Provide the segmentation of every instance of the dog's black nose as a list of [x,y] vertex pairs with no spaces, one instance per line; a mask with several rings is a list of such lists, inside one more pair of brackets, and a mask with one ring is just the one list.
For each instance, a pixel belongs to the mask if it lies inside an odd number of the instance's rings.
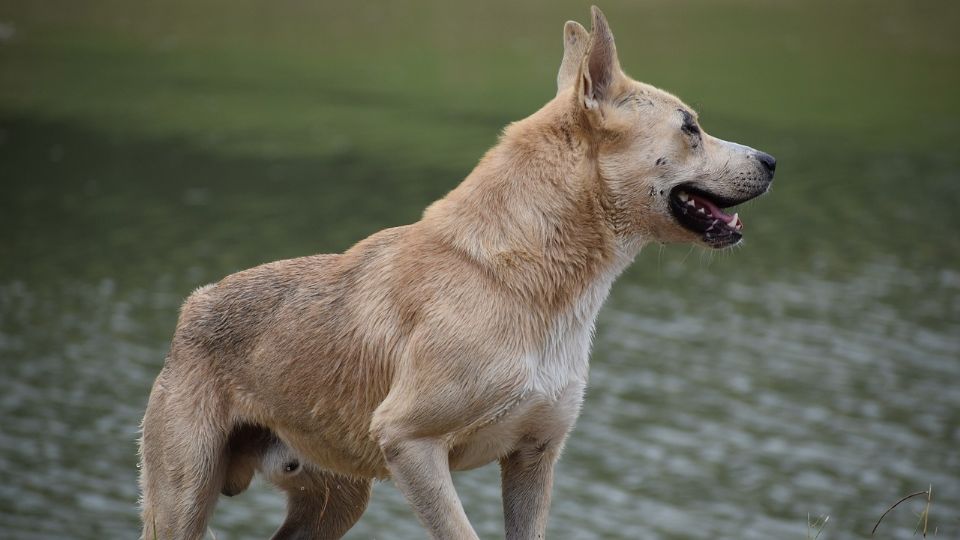
[[772,156],[763,152],[757,152],[757,158],[760,162],[768,171],[772,177],[775,171],[776,167],[776,159]]

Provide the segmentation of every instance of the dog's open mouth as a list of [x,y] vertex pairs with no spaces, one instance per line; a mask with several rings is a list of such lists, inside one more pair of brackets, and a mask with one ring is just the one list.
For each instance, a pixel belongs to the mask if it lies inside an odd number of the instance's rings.
[[707,244],[714,248],[721,248],[734,245],[742,239],[743,222],[739,218],[738,213],[728,214],[723,210],[741,203],[746,200],[732,200],[714,195],[686,186],[681,185],[673,189],[670,195],[670,208],[674,216],[683,227],[700,235]]

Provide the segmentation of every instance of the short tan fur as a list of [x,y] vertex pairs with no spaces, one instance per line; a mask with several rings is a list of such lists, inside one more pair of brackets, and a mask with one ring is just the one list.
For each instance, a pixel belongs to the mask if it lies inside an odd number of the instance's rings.
[[706,135],[697,125],[695,113],[674,96],[628,77],[621,69],[612,33],[602,13],[594,7],[591,34],[575,22],[567,22],[556,97],[531,116],[507,127],[499,141],[460,185],[427,209],[419,222],[378,232],[344,252],[274,262],[236,273],[194,292],[184,303],[166,362],[153,387],[143,421],[141,487],[145,538],[200,539],[219,495],[241,493],[258,470],[288,494],[288,516],[274,538],[340,538],[366,509],[373,479],[392,478],[432,538],[477,538],[454,489],[451,472],[500,461],[506,538],[544,538],[555,463],[579,413],[587,381],[589,349],[596,316],[613,282],[646,243],[691,242],[720,249],[740,241],[742,224],[719,210],[766,192],[776,163],[767,154]]

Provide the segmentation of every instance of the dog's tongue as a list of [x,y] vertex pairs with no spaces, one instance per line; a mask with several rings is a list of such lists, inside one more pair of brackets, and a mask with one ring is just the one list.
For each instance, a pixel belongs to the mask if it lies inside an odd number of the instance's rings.
[[703,208],[707,213],[731,227],[737,230],[742,230],[743,224],[736,212],[732,217],[724,212],[711,201],[703,197],[691,193],[688,195],[698,209]]

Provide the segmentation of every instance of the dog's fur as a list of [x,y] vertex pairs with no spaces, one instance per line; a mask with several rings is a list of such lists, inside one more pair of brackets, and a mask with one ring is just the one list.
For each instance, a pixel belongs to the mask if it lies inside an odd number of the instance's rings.
[[419,222],[378,232],[341,254],[318,255],[270,263],[237,273],[197,290],[184,303],[167,360],[154,385],[143,422],[141,487],[145,538],[200,539],[219,495],[243,492],[257,469],[288,493],[288,516],[274,538],[340,538],[367,506],[372,479],[392,477],[433,538],[476,538],[451,482],[451,470],[471,469],[499,459],[507,538],[543,538],[545,531],[554,465],[579,412],[587,379],[589,349],[595,318],[615,278],[646,243],[684,241],[722,248],[741,239],[736,227],[701,234],[681,225],[670,208],[671,195],[681,185],[732,204],[763,194],[772,179],[772,157],[701,133],[691,110],[674,96],[628,78],[620,69],[613,38],[603,15],[594,7],[592,35],[574,21],[564,27],[565,50],[555,98],[531,116],[508,127],[498,143],[458,187],[426,210]]

